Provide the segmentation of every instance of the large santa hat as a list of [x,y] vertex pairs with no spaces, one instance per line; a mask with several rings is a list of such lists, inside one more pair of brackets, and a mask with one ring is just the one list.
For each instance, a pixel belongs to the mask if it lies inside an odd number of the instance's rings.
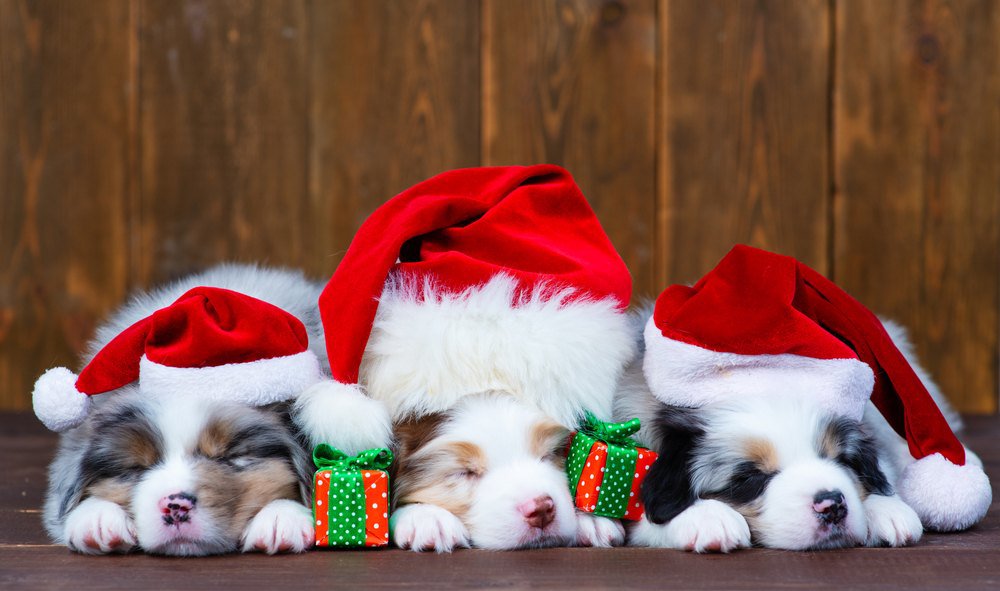
[[771,392],[810,396],[835,414],[860,421],[869,398],[896,432],[906,440],[915,461],[903,470],[897,490],[929,529],[961,531],[983,518],[992,500],[990,484],[980,466],[966,462],[966,453],[925,387],[875,315],[827,279],[795,259],[746,246],[737,246],[708,274],[694,286],[672,285],[661,294],[645,330],[644,373],[655,396],[666,404],[692,407]]
[[256,298],[221,288],[197,287],[188,291],[172,304],[135,323],[113,339],[93,357],[78,377],[65,367],[51,368],[35,381],[33,404],[36,415],[50,430],[63,431],[79,425],[87,416],[91,396],[112,391],[137,381],[141,395],[168,400],[181,395],[192,395],[205,399],[223,400],[258,406],[291,399],[322,378],[319,360],[308,348],[308,337],[303,323],[287,312]]
[[348,401],[360,402],[366,394],[385,405],[392,419],[444,411],[465,395],[499,389],[537,405],[552,418],[571,428],[587,410],[609,419],[615,383],[635,346],[624,311],[631,295],[631,275],[567,170],[551,165],[451,170],[418,184],[385,203],[365,221],[319,299],[333,381],[313,389],[299,403],[302,417],[312,418],[318,438],[352,441],[382,428],[375,420],[364,422],[356,417],[350,424],[324,425],[317,420]]

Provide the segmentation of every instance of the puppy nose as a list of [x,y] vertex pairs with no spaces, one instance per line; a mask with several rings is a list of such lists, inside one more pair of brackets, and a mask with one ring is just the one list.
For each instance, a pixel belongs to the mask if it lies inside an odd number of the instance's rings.
[[838,524],[844,520],[848,512],[843,493],[837,489],[830,491],[821,491],[814,496],[813,509],[821,521],[830,524]]
[[190,520],[190,514],[195,508],[197,501],[196,497],[186,492],[181,492],[168,495],[160,499],[159,506],[163,520],[166,525],[173,525],[186,522]]
[[543,495],[521,504],[518,508],[524,517],[526,522],[532,527],[539,528],[544,528],[554,520],[555,514],[554,500],[548,495]]

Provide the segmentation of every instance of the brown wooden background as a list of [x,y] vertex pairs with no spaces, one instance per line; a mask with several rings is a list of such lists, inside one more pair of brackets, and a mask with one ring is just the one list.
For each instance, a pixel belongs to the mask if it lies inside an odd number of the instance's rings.
[[32,381],[45,367],[72,362],[100,318],[134,289],[229,259],[303,267],[318,276],[330,274],[364,216],[401,189],[445,169],[483,164],[555,162],[570,168],[634,273],[638,294],[656,295],[668,282],[691,281],[703,274],[737,241],[792,254],[825,273],[875,310],[907,323],[927,363],[961,410],[985,413],[997,412],[1000,315],[1000,3],[995,0],[573,0],[276,0],[272,1],[140,0],[0,0],[0,408],[28,408]]

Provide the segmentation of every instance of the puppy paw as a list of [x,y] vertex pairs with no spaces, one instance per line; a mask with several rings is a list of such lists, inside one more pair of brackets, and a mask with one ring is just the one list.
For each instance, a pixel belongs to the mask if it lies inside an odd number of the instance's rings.
[[601,547],[611,547],[623,545],[625,539],[625,529],[619,520],[612,519],[578,511],[576,514],[577,518],[577,528],[576,545],[580,546]]
[[397,509],[392,515],[390,522],[390,530],[394,543],[402,549],[410,549],[417,552],[434,550],[439,553],[450,552],[457,547],[470,547],[469,532],[458,517],[444,509],[430,504],[410,504]]
[[66,518],[64,536],[68,547],[77,552],[88,554],[122,553],[130,551],[136,547],[137,543],[134,524],[124,509],[118,504],[98,498],[88,498],[71,511]]
[[653,524],[644,516],[631,531],[629,541],[631,545],[671,548],[701,553],[706,552],[727,552],[751,546],[749,526],[743,516],[724,503],[713,500],[699,500],[665,524]]
[[276,500],[266,505],[248,524],[240,539],[242,552],[261,551],[270,554],[285,552],[300,553],[314,544],[315,534],[311,510],[301,504],[290,500]]
[[871,495],[863,502],[868,525],[867,546],[889,546],[894,547],[903,546],[917,542],[921,538],[923,530],[921,522],[915,511],[897,496]]

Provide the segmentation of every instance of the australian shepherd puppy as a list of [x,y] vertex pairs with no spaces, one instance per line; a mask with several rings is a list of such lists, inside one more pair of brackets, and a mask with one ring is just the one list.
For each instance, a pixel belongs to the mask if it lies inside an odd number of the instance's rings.
[[572,290],[552,291],[541,288],[519,296],[515,279],[501,275],[458,294],[396,276],[386,283],[360,372],[369,394],[390,409],[397,441],[391,528],[394,543],[403,548],[447,552],[459,547],[509,549],[564,545],[612,546],[624,543],[624,531],[618,522],[575,511],[563,465],[568,431],[585,409],[610,418],[614,388],[634,350],[628,317],[610,300],[570,299]]
[[[313,544],[313,530],[309,499],[312,464],[289,417],[288,402],[258,408],[181,396],[169,401],[140,396],[136,386],[127,386],[110,395],[94,396],[92,410],[83,424],[64,433],[49,472],[49,486],[44,508],[44,523],[52,539],[81,553],[100,554],[141,549],[148,553],[195,556],[236,551],[300,552]],[[227,264],[134,298],[100,328],[84,363],[126,327],[166,306],[195,285],[228,288],[270,302],[301,319],[321,354],[321,330],[315,303],[321,288],[298,273]]]
[[[448,551],[461,546],[501,549],[583,543],[607,545],[623,540],[622,528],[613,523],[575,515],[559,456],[565,434],[588,412],[608,420],[617,381],[635,349],[626,313],[632,286],[630,274],[585,198],[564,169],[544,166],[478,168],[449,171],[412,187],[387,202],[365,221],[324,291],[320,304],[330,337],[331,381],[305,393],[302,414],[316,415],[314,398],[360,400],[362,391],[387,418],[396,429],[398,470],[393,481],[396,510],[390,522],[394,542],[405,549]],[[358,420],[339,429],[340,440],[371,428]]]
[[576,511],[569,491],[564,465],[568,431],[538,410],[498,391],[464,397],[449,411],[399,423],[395,429],[398,445],[394,497],[395,510],[390,521],[394,542],[401,548],[447,552],[459,547],[476,547],[496,550],[574,545],[609,547],[624,543],[624,530],[618,521]]
[[[895,433],[870,402],[861,423],[830,416],[803,397],[767,396],[691,409],[668,406],[656,400],[645,386],[640,361],[630,366],[616,402],[617,418],[640,417],[643,427],[637,437],[660,453],[641,489],[647,515],[628,532],[630,545],[667,547],[699,552],[729,551],[753,545],[792,550],[810,550],[857,546],[903,546],[920,540],[923,529],[918,515],[894,493],[894,482],[909,461],[906,442]],[[920,376],[952,427],[959,428],[959,420],[924,371],[917,365],[901,328],[886,322],[889,333]],[[970,451],[970,461],[981,463]]]

